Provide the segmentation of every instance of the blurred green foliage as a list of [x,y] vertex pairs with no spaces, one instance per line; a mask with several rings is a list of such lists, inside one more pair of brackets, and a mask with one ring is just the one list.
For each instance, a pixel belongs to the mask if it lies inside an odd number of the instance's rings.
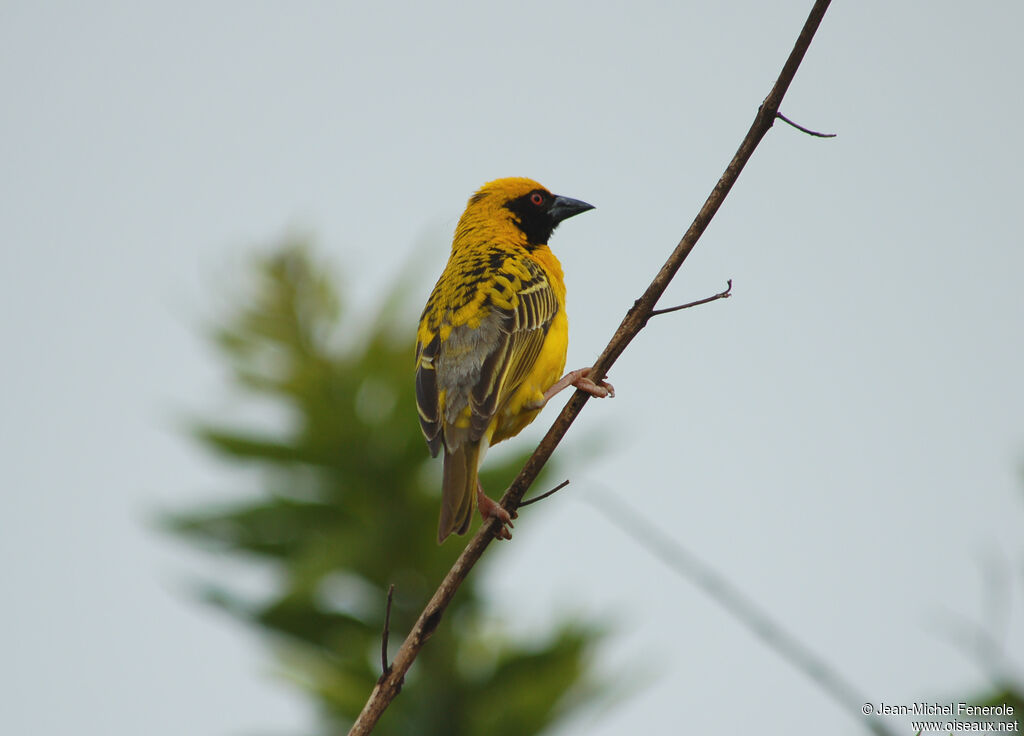
[[1014,732],[1021,732],[1024,728],[1024,694],[1018,683],[1007,682],[996,685],[993,691],[965,700],[972,705],[985,706],[995,708],[1009,706],[1013,709],[1012,715],[1000,716],[994,716],[989,718],[959,719],[957,720],[972,720],[978,723],[1002,722],[1016,724]]
[[[241,503],[197,508],[165,519],[174,532],[219,554],[242,557],[272,572],[275,588],[269,600],[251,600],[220,584],[205,591],[208,599],[273,637],[282,667],[318,703],[324,734],[345,731],[361,709],[379,674],[386,589],[395,583],[390,645],[393,653],[461,548],[460,539],[439,547],[436,542],[440,469],[427,451],[419,429],[414,401],[413,362],[414,317],[410,320],[399,284],[376,319],[353,332],[332,279],[302,243],[289,243],[256,261],[252,294],[213,336],[234,380],[253,399],[285,411],[279,430],[266,433],[213,420],[195,430],[199,441],[236,465],[258,468],[261,488]],[[458,592],[441,625],[412,668],[403,689],[374,731],[381,734],[521,736],[540,733],[601,690],[588,673],[589,656],[601,635],[595,626],[573,621],[556,622],[539,641],[513,641],[503,634],[500,620],[484,605],[478,584],[501,549],[492,549]],[[494,495],[506,486],[525,460],[525,454],[504,464],[490,462],[480,477]]]
[[[992,707],[1009,706],[1013,708],[1013,714],[1000,716],[969,718],[961,717],[956,720],[987,724],[998,721],[1015,725],[1015,732],[1024,732],[1024,681],[1010,663],[1011,658],[1004,652],[1009,631],[1000,631],[989,620],[989,626],[970,624],[962,631],[959,637],[969,655],[973,657],[979,669],[989,674],[990,686],[982,691],[973,693],[966,697],[961,695],[950,699],[951,702],[964,702],[971,705]],[[1015,581],[1009,570],[990,569],[989,582],[992,586],[987,607],[991,609],[996,599],[1007,608],[1002,612],[1008,623],[1020,625],[1022,619],[1019,615],[1013,618],[1010,613],[1010,588],[1014,582],[1024,582],[1024,578]],[[1024,491],[1024,464],[1020,470],[1021,485]],[[986,729],[993,733],[997,729]],[[991,615],[992,609],[985,612]]]

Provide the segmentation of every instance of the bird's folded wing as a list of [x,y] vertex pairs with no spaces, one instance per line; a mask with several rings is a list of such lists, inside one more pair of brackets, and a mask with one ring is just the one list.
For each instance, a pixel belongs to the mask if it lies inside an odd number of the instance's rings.
[[436,455],[443,441],[450,451],[466,441],[478,441],[503,403],[514,394],[535,364],[550,325],[558,310],[558,301],[544,271],[534,263],[528,261],[529,280],[518,279],[519,288],[510,292],[501,288],[508,281],[495,280],[493,294],[480,305],[484,315],[475,328],[465,324],[453,327],[447,340],[442,342],[437,334],[425,345],[417,345],[417,370],[416,389],[421,425],[432,453]]
[[479,380],[472,389],[470,394],[471,424],[470,438],[475,440],[481,436],[491,420],[506,400],[514,394],[535,364],[542,347],[549,326],[557,311],[557,298],[542,273],[540,278],[531,282],[519,292],[513,310],[495,309],[491,315],[501,323],[500,340],[481,366]]

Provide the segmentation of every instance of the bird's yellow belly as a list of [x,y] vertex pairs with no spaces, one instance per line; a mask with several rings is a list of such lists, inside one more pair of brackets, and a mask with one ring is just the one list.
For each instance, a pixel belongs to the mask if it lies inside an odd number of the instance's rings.
[[514,436],[532,422],[544,405],[544,394],[562,375],[565,367],[568,338],[568,323],[564,309],[560,309],[551,323],[544,343],[532,369],[514,393],[497,412],[489,428],[490,445]]

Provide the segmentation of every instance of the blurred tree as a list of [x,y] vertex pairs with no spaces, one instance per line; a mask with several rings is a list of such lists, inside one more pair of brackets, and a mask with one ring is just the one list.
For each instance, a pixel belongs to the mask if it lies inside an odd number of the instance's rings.
[[[165,519],[173,531],[219,553],[242,556],[275,572],[272,599],[253,602],[219,585],[205,591],[208,598],[245,621],[275,636],[279,658],[289,675],[304,686],[319,705],[325,734],[346,730],[358,714],[380,672],[381,637],[388,584],[396,584],[391,620],[392,650],[398,646],[430,594],[462,548],[457,542],[438,547],[436,540],[440,471],[428,454],[419,429],[413,397],[413,319],[400,325],[403,288],[394,290],[378,318],[357,334],[343,333],[341,302],[334,284],[301,243],[289,243],[256,263],[257,283],[250,300],[214,336],[238,386],[288,412],[287,426],[271,436],[208,422],[196,429],[199,440],[232,462],[261,469],[264,489],[242,503],[175,514]],[[558,622],[538,643],[513,641],[501,633],[499,620],[486,612],[477,583],[485,571],[477,570],[460,590],[431,644],[422,652],[402,692],[376,729],[381,734],[522,736],[543,731],[601,690],[588,672],[588,656],[601,635],[595,626],[571,621]],[[525,460],[525,454],[503,464],[491,463],[481,477],[492,491],[505,487]]]

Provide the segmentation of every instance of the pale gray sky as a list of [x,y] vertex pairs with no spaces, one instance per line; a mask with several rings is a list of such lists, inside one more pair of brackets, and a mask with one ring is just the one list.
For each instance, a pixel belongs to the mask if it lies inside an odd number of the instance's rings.
[[[186,443],[175,421],[186,412],[238,412],[196,328],[223,307],[248,248],[294,230],[309,232],[346,273],[355,304],[364,306],[411,258],[424,256],[423,299],[446,258],[446,240],[471,191],[493,177],[523,174],[598,208],[561,228],[552,243],[568,274],[572,367],[589,364],[678,239],[733,153],[791,47],[812,2],[787,2],[426,4],[320,3],[5,3],[0,6],[0,269],[5,356],[0,414],[7,488],[0,530],[3,734],[177,734],[294,733],[313,722],[307,702],[272,675],[272,659],[257,638],[185,597],[183,583],[209,564],[146,526],[154,511],[215,498],[210,489],[246,485]],[[984,685],[984,675],[940,630],[950,615],[990,621],[984,571],[1007,566],[1013,578],[1004,649],[1018,671],[1024,669],[1024,506],[1018,472],[1024,455],[1022,185],[1021,2],[837,2],[827,15],[782,109],[796,121],[840,135],[824,142],[776,125],[666,297],[670,304],[709,295],[734,278],[734,299],[653,322],[611,371],[619,398],[589,405],[561,455],[574,485],[524,518],[489,582],[499,606],[524,631],[567,609],[612,619],[618,628],[601,661],[605,673],[645,683],[632,698],[574,722],[566,734],[713,732],[857,734],[861,726],[693,588],[677,579],[582,500],[590,488],[610,489],[666,527],[833,662],[875,701],[940,700]],[[612,437],[600,459],[572,459],[587,433]],[[516,445],[528,445],[555,417],[550,409]],[[415,250],[427,235],[439,243],[433,258]]]

